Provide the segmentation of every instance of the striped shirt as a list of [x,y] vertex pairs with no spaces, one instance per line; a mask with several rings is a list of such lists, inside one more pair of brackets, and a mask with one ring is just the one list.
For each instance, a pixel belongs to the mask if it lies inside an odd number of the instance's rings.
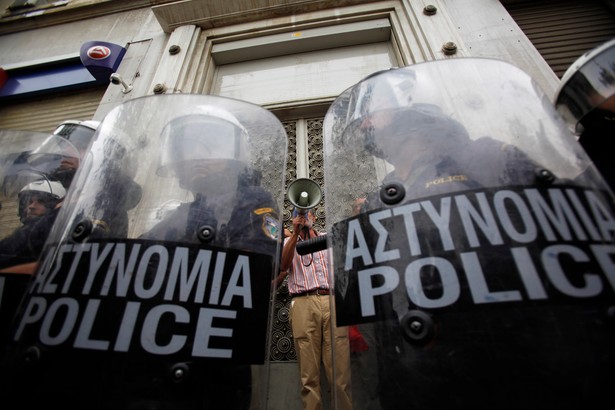
[[[295,250],[292,263],[289,269],[287,282],[289,293],[293,294],[300,293],[317,289],[330,289],[329,280],[328,249],[301,256]],[[320,233],[319,236],[326,234]],[[290,240],[287,237],[285,241]],[[301,241],[301,237],[297,240]]]

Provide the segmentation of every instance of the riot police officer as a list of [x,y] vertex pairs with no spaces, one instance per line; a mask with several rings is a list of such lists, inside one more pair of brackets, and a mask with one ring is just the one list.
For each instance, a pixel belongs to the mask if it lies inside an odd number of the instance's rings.
[[[610,315],[615,304],[610,278],[614,270],[596,250],[612,250],[612,230],[594,231],[594,226],[615,226],[612,197],[605,194],[603,181],[595,171],[578,178],[591,164],[552,107],[544,103],[546,97],[526,74],[510,64],[495,60],[470,58],[436,61],[385,71],[371,76],[342,93],[331,106],[324,120],[327,212],[333,260],[338,325],[368,325],[375,338],[370,347],[377,357],[378,369],[369,375],[380,390],[380,404],[386,409],[520,408],[596,406],[608,397],[606,381],[615,356],[610,346],[615,340],[615,331]],[[354,197],[361,192],[371,192],[359,216],[349,217],[346,210]],[[352,183],[343,185],[344,175],[353,175]]]
[[18,195],[19,200],[18,211],[19,218],[23,225],[17,229],[10,235],[0,241],[0,268],[36,261],[42,250],[44,243],[55,220],[61,202],[64,198],[66,191],[60,182],[47,179],[40,179],[29,183],[21,189]]
[[[260,174],[247,165],[249,133],[233,115],[214,106],[201,108],[199,113],[181,116],[170,121],[163,129],[160,175],[177,178],[180,186],[193,194],[193,201],[183,203],[165,215],[164,219],[139,238],[144,239],[162,238],[166,241],[200,243],[225,249],[234,249],[262,254],[275,254],[279,241],[278,207],[271,194],[260,186]],[[192,371],[199,374],[205,394],[213,407],[224,406],[240,409],[249,407],[253,382],[250,366],[242,364],[217,364],[201,365],[194,363]]]
[[99,121],[86,121],[68,120],[59,124],[51,135],[38,147],[28,154],[27,161],[30,167],[39,171],[47,173],[52,178],[61,181],[65,188],[68,189],[80,164],[84,159],[93,137],[99,124]]
[[[83,121],[67,120],[58,125],[52,134],[48,135],[30,150],[21,152],[10,164],[6,164],[2,186],[5,193],[9,195],[13,192],[39,178],[46,182],[47,189],[56,192],[61,192],[57,184],[61,184],[61,191],[63,199],[86,152],[98,125],[98,121]],[[21,247],[24,251],[28,250],[27,264],[15,268],[22,272],[32,273],[36,266],[34,263],[42,250],[43,246],[58,213],[62,200],[56,202],[49,213],[38,221],[36,229],[31,229],[35,226],[29,222],[29,245]],[[20,212],[24,205],[20,203]],[[41,236],[35,239],[34,234]],[[45,183],[41,183],[41,187],[45,187]],[[54,197],[54,193],[49,193]]]
[[[162,231],[166,240],[178,240],[199,241],[206,237],[209,244],[225,247],[231,246],[236,248],[263,253],[275,252],[280,230],[278,223],[278,209],[270,193],[260,186],[261,177],[257,171],[249,168],[247,162],[249,134],[232,115],[209,106],[200,113],[183,116],[172,120],[163,130],[163,146],[162,165],[159,170],[160,175],[176,177],[181,187],[192,192],[194,201],[182,204],[142,238],[160,237]],[[228,220],[223,225],[217,220]]]
[[615,168],[612,163],[611,149],[612,139],[615,132],[615,84],[613,80],[615,73],[615,39],[612,39],[585,53],[574,62],[564,74],[555,96],[555,104],[556,108],[579,138],[579,142],[585,150],[612,190],[615,188]]
[[286,137],[282,126],[269,111],[245,102],[213,96],[180,94],[143,97],[127,101],[107,114],[80,165],[41,258],[41,263],[16,318],[7,363],[2,363],[2,397],[17,398],[26,406],[37,407],[54,403],[65,408],[127,409],[149,408],[182,409],[248,408],[266,400],[266,342],[272,304],[271,282],[277,269],[280,222],[277,213],[283,200],[283,160],[286,154]]

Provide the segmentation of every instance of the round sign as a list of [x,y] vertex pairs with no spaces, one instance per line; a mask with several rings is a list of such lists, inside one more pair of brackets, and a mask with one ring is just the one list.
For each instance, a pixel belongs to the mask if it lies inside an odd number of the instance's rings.
[[101,60],[105,59],[109,57],[111,53],[111,51],[108,47],[100,45],[90,47],[87,52],[88,57],[89,57],[95,60]]

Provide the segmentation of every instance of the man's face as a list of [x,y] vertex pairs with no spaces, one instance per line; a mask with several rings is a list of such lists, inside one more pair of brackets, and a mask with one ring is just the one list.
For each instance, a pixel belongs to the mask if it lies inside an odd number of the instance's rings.
[[63,170],[67,169],[76,170],[79,166],[79,159],[75,157],[65,156],[61,158],[59,169],[63,169]]
[[189,160],[177,164],[176,171],[183,186],[192,187],[196,187],[200,185],[200,181],[204,181],[213,176],[221,174],[225,171],[226,161],[222,160]]
[[613,95],[598,105],[598,108],[609,111],[615,113],[615,95]]
[[40,196],[34,194],[29,196],[26,200],[26,210],[25,208],[26,216],[26,220],[46,214],[48,210]]
[[375,129],[382,129],[387,127],[391,124],[393,115],[391,110],[386,111],[380,111],[364,117],[361,122],[360,129],[364,130]]
[[237,191],[238,179],[241,172],[245,171],[245,167],[238,162],[224,159],[199,159],[197,160],[183,161],[175,165],[175,171],[180,183],[181,187],[195,193],[199,193],[205,195],[223,195]]

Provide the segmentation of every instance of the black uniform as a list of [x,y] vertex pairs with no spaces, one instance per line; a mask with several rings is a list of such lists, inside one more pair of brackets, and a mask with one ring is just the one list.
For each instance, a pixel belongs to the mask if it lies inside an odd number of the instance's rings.
[[[455,308],[427,309],[417,307],[408,299],[402,278],[396,291],[376,298],[376,310],[381,312],[379,320],[366,326],[374,326],[378,362],[380,367],[379,378],[380,402],[385,409],[442,409],[471,407],[481,403],[500,408],[528,408],[545,401],[535,396],[558,389],[572,392],[576,388],[589,388],[583,383],[593,383],[592,389],[600,389],[603,373],[583,374],[585,368],[601,369],[598,363],[583,363],[583,359],[569,356],[571,349],[563,349],[562,354],[557,353],[558,340],[573,340],[579,337],[570,326],[559,326],[570,321],[584,322],[584,313],[573,306],[541,310],[528,303],[513,306],[501,303],[491,305],[490,310],[464,305]],[[454,138],[454,146],[447,148],[445,139],[432,157],[424,157],[415,162],[407,179],[401,179],[393,172],[384,178],[382,186],[395,182],[404,187],[405,195],[401,202],[390,205],[384,202],[380,192],[369,194],[363,212],[398,207],[411,202],[428,201],[438,204],[440,196],[463,195],[510,187],[544,187],[560,182],[517,148],[488,137],[475,140]],[[436,225],[415,221],[425,257],[442,255],[441,238]],[[436,299],[444,292],[443,276],[432,266],[425,266],[419,274],[424,293]],[[514,289],[511,272],[485,272],[488,280],[496,280],[503,289]],[[558,373],[559,361],[568,361],[566,368],[579,371],[567,374],[567,385],[563,387],[545,375]],[[390,235],[385,249],[403,249],[408,238]],[[417,318],[426,318],[419,338],[408,326]],[[518,395],[514,390],[520,378],[533,394]],[[559,405],[565,404],[571,408],[582,404],[561,393]],[[470,293],[462,277],[475,274],[456,266],[464,292]],[[368,239],[368,249],[377,249],[376,237]],[[406,265],[392,264],[403,277]],[[535,364],[542,360],[550,363],[547,367]],[[486,396],[503,399],[496,404]],[[598,338],[594,341],[599,345],[608,340]],[[402,255],[401,260],[407,261],[409,257]],[[541,343],[531,343],[534,337]]]
[[[152,229],[140,237],[140,239],[162,240],[166,242],[179,242],[200,244],[227,249],[234,249],[246,252],[274,255],[279,244],[279,229],[277,225],[277,207],[270,194],[260,187],[246,185],[237,187],[243,200],[234,203],[234,194],[227,194],[210,198],[197,193],[194,201],[182,204],[168,215]],[[221,408],[248,409],[251,401],[252,378],[250,365],[227,363],[191,363],[192,380],[191,387],[187,387],[186,391],[193,395],[198,391],[198,397],[211,409]],[[228,224],[219,224],[218,217],[220,212],[231,212]],[[263,267],[263,272],[268,272],[267,268]],[[203,230],[209,230],[205,236]]]
[[[198,238],[199,228],[210,227],[214,229],[214,234],[211,240],[205,242],[211,245],[273,255],[278,242],[275,238],[279,235],[277,224],[277,206],[269,193],[260,187],[250,186],[240,186],[242,200],[234,203],[234,194],[226,194],[220,197],[211,198],[198,194],[193,202],[182,204],[155,227],[143,235],[140,239],[156,239],[168,241],[176,241],[200,243]],[[228,224],[219,225],[217,213],[231,211]],[[228,207],[232,204],[232,212]]]
[[36,261],[41,253],[44,245],[59,211],[59,208],[55,208],[40,217],[32,218],[25,221],[24,225],[15,230],[12,234],[0,241],[0,268],[2,268]]

